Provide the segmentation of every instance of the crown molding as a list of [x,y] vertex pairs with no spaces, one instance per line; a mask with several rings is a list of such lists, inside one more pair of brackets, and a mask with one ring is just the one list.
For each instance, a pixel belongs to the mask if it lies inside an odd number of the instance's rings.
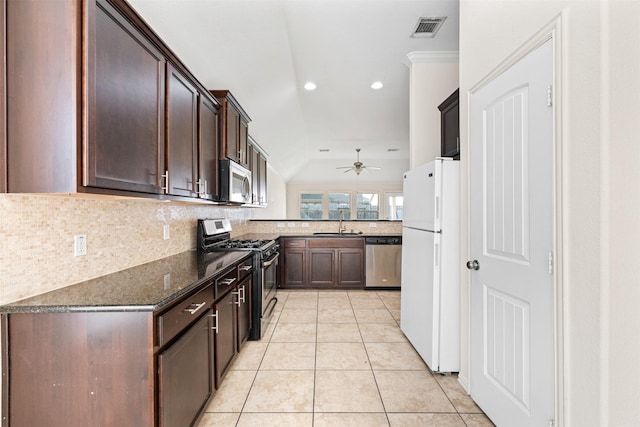
[[459,62],[459,51],[412,51],[406,55],[407,59],[405,63],[409,68],[412,64],[421,63],[444,63]]

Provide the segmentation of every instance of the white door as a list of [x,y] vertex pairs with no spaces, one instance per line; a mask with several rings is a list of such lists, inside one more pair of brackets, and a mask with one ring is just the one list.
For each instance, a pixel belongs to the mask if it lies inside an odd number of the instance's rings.
[[553,133],[552,108],[548,99],[553,72],[553,49],[551,41],[547,41],[472,95],[470,102],[470,198],[471,260],[469,264],[471,281],[471,393],[474,400],[498,426],[547,426],[554,417],[554,299],[551,265],[553,242]]

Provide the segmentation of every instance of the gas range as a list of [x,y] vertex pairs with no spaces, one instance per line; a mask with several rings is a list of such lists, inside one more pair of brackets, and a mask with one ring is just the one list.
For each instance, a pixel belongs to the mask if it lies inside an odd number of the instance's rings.
[[255,319],[248,339],[256,340],[260,339],[272,318],[277,301],[276,295],[277,291],[277,267],[279,260],[279,246],[275,240],[265,239],[231,239],[231,225],[229,219],[199,219],[197,231],[197,249],[199,253],[207,253],[225,251],[249,251],[253,252],[252,287],[251,292],[252,318]]

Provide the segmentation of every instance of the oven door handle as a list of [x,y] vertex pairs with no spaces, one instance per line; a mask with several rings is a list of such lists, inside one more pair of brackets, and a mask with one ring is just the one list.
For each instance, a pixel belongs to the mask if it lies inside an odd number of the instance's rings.
[[275,262],[276,262],[279,257],[279,253],[276,253],[276,254],[263,263],[265,268],[266,268],[270,266]]

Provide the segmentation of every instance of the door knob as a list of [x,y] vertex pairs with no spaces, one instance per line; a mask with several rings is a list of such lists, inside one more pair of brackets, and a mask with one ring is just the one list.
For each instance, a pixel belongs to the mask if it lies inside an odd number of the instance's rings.
[[474,261],[468,261],[466,264],[467,268],[470,270],[479,270],[480,266],[478,261],[476,260],[472,260]]

